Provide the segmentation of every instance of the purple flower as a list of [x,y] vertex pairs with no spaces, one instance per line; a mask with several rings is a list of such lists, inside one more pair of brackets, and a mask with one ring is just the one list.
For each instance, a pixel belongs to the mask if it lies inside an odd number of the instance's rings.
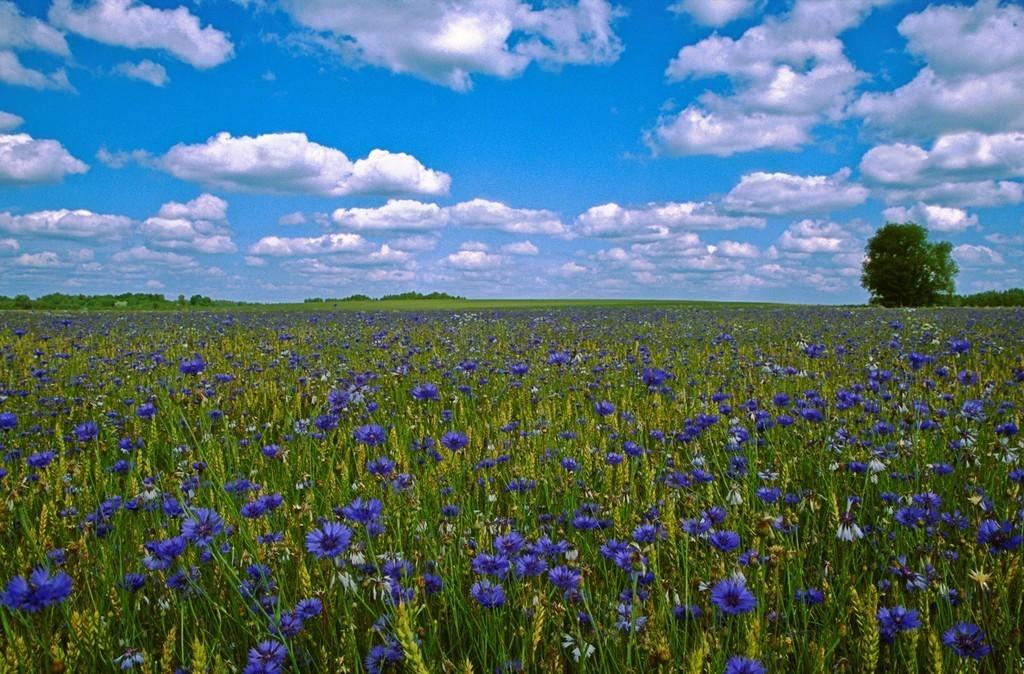
[[581,576],[580,572],[563,565],[553,568],[548,571],[548,577],[553,585],[566,592],[576,590],[579,586],[581,580]]
[[182,359],[179,366],[179,370],[182,374],[189,375],[196,375],[204,371],[207,365],[201,356],[197,355],[191,359]]
[[413,399],[420,401],[437,401],[440,397],[438,387],[432,383],[425,383],[413,387],[411,394]]
[[961,622],[944,632],[942,639],[943,643],[961,657],[979,660],[992,651],[991,646],[985,643],[985,633],[977,626],[971,623]]
[[879,631],[883,642],[890,643],[898,633],[915,629],[921,625],[918,611],[914,609],[908,610],[902,606],[882,607],[878,609],[877,616]]
[[386,440],[386,432],[382,427],[376,424],[368,424],[354,429],[353,436],[357,442],[371,446],[383,444]]
[[722,552],[730,552],[736,549],[740,546],[741,542],[740,536],[736,532],[725,530],[727,531],[717,531],[710,535],[708,541],[714,548]]
[[606,416],[612,414],[615,410],[614,405],[610,401],[605,400],[594,403],[594,411],[600,416]]
[[308,533],[305,540],[306,550],[319,558],[336,558],[343,554],[350,544],[352,537],[352,531],[344,525],[336,522],[326,521],[318,528]]
[[73,433],[80,442],[88,442],[98,437],[98,428],[95,422],[87,421],[75,426]]
[[460,451],[468,445],[469,441],[467,436],[463,433],[455,431],[449,431],[442,436],[440,441],[442,445],[449,450],[455,452]]
[[499,608],[505,604],[506,598],[503,587],[500,584],[492,583],[486,580],[482,580],[473,584],[470,591],[471,596],[481,607],[489,609]]
[[182,523],[182,535],[199,548],[206,547],[212,542],[214,537],[221,533],[224,528],[223,522],[219,515],[211,509],[200,508],[193,510],[193,518]]
[[13,430],[17,426],[18,418],[16,414],[8,412],[0,413],[0,430],[5,431]]
[[72,580],[66,573],[59,572],[52,576],[43,567],[38,567],[30,573],[27,579],[22,576],[17,576],[8,583],[5,590],[0,598],[0,602],[11,610],[20,610],[32,613],[37,612],[48,606],[62,602],[70,595],[72,588]]
[[731,656],[727,662],[724,670],[724,674],[767,674],[767,669],[763,664],[754,659],[738,656]]
[[976,539],[979,545],[987,546],[990,553],[995,554],[1013,551],[1021,547],[1022,537],[1009,522],[1005,521],[1001,523],[993,519],[983,520],[979,525]]
[[741,577],[721,580],[712,588],[711,600],[719,610],[728,615],[735,615],[751,612],[756,606],[757,602],[755,597],[747,587],[745,579]]

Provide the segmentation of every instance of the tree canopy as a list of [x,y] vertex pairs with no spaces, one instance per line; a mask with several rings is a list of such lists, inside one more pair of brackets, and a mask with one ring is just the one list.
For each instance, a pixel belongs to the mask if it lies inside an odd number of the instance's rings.
[[926,228],[915,223],[910,222],[902,224],[888,223],[878,230],[868,241],[861,279],[861,285],[871,293],[871,303],[889,307],[925,306],[950,303],[955,294],[955,277],[959,270],[951,255],[953,246],[948,242],[929,242]]

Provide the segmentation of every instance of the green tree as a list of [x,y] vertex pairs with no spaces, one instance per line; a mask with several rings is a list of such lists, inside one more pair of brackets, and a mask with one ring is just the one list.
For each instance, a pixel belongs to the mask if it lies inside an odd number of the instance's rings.
[[949,242],[929,242],[926,228],[915,223],[910,222],[902,224],[888,223],[877,231],[867,244],[861,279],[861,285],[871,293],[871,303],[889,307],[925,306],[949,303],[955,292],[955,277],[959,270],[951,256],[952,246]]

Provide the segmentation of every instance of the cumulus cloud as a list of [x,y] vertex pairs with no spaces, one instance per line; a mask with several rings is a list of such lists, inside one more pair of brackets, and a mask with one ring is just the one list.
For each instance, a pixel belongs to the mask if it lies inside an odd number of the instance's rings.
[[292,226],[305,224],[307,220],[303,212],[299,211],[295,211],[284,215],[278,218],[278,224],[285,226]]
[[935,140],[930,150],[913,144],[897,143],[876,146],[867,152],[861,160],[860,169],[865,179],[886,189],[888,201],[932,201],[949,204],[986,206],[1017,203],[1021,201],[1022,184],[1014,179],[1024,178],[1024,132],[990,134],[968,131],[941,135]]
[[447,194],[451,178],[445,173],[429,169],[411,155],[375,149],[366,157],[353,162],[339,150],[310,141],[304,133],[279,133],[235,137],[224,131],[201,144],[177,144],[161,157],[148,162],[180,179],[196,182],[213,187],[238,191],[329,196],[381,194]]
[[0,256],[5,256],[13,254],[20,250],[20,245],[17,240],[10,238],[5,239],[0,239]]
[[13,129],[19,126],[24,122],[23,118],[17,115],[3,111],[0,111],[0,132],[5,132]]
[[146,220],[140,225],[139,232],[147,238],[147,243],[155,248],[188,250],[201,253],[231,253],[237,251],[237,247],[231,238],[227,225],[227,202],[220,198],[210,194],[205,193],[186,203],[168,202],[162,205],[157,215]]
[[786,15],[770,16],[735,39],[716,33],[692,45],[684,46],[665,70],[670,82],[726,76],[731,84],[729,95],[708,91],[680,112],[663,115],[645,138],[654,151],[672,155],[709,154],[723,156],[760,149],[793,150],[810,140],[812,128],[825,120],[838,118],[852,98],[853,89],[863,77],[844,54],[840,33],[859,24],[877,2],[870,0],[798,0]]
[[127,267],[122,267],[121,271],[143,270],[154,265],[169,268],[173,270],[192,270],[198,268],[196,261],[190,256],[167,251],[155,251],[143,246],[137,246],[117,252],[111,256],[111,260]]
[[62,266],[57,253],[50,251],[45,251],[32,254],[28,253],[24,253],[16,258],[15,264],[22,267],[39,268],[54,268]]
[[748,216],[732,216],[719,213],[711,202],[681,202],[653,203],[637,208],[627,208],[613,202],[589,208],[576,218],[573,231],[579,235],[600,238],[640,239],[649,238],[665,238],[674,231],[700,229],[729,230],[743,228],[761,228],[766,224],[763,218]]
[[740,181],[722,200],[723,208],[733,212],[767,215],[809,214],[847,209],[862,203],[868,198],[868,190],[859,184],[848,182],[850,170],[845,168],[829,176],[820,175],[801,176],[784,173],[774,173],[756,172],[743,175]]
[[543,234],[555,236],[564,236],[568,234],[568,229],[561,221],[560,217],[554,211],[535,209],[512,208],[500,202],[476,198],[447,208],[452,224],[498,230],[515,234]]
[[339,208],[333,212],[331,219],[338,226],[359,231],[404,231],[433,230],[444,226],[449,220],[448,211],[435,204],[403,199],[390,199],[385,205],[374,208]]
[[0,135],[0,184],[26,184],[59,182],[65,175],[85,173],[89,168],[86,164],[74,157],[56,140],[34,139],[30,134],[16,134]]
[[163,50],[180,60],[200,69],[212,68],[233,57],[234,48],[227,35],[211,26],[202,27],[199,18],[183,6],[172,9],[158,9],[134,0],[94,0],[88,4],[76,4],[69,0],[54,0],[48,14],[49,21],[55,26],[101,43],[133,49],[152,49]]
[[368,248],[368,243],[361,235],[349,233],[335,233],[314,237],[284,237],[270,236],[261,238],[249,248],[249,253],[254,256],[287,257],[289,256],[365,252]]
[[501,251],[504,253],[514,255],[538,255],[540,251],[538,247],[528,240],[523,240],[525,241],[514,242],[506,244],[501,247]]
[[779,250],[797,253],[811,254],[824,253],[848,253],[853,252],[860,248],[859,242],[842,226],[833,222],[804,219],[788,227],[779,238],[775,245]]
[[169,80],[165,67],[148,59],[145,59],[137,63],[127,62],[118,64],[115,68],[115,72],[125,77],[145,82],[158,87],[163,87]]
[[493,269],[499,266],[504,262],[505,258],[500,255],[488,253],[482,250],[468,250],[464,249],[448,255],[445,259],[446,264],[454,268],[462,270],[472,270],[472,271]]
[[570,64],[598,64],[615,62],[623,47],[612,26],[620,12],[605,0],[580,0],[535,9],[533,3],[517,0],[473,0],[466,2],[427,0],[409,0],[399,3],[367,3],[360,0],[285,0],[284,8],[298,24],[311,31],[292,38],[307,47],[323,49],[352,64],[368,64],[411,75],[460,91],[470,90],[475,74],[509,78],[520,75],[532,62],[552,68]]
[[941,232],[960,232],[978,224],[977,215],[969,214],[963,209],[926,204],[919,202],[911,207],[891,207],[884,210],[883,215],[886,221],[899,223],[914,222],[924,225],[929,229]]
[[46,23],[34,17],[26,17],[14,3],[7,0],[0,0],[0,49],[27,50],[41,51],[61,56],[70,56],[70,50],[62,33]]
[[998,252],[986,246],[982,245],[963,244],[956,246],[953,250],[954,259],[962,266],[969,267],[982,268],[995,265],[1002,265],[1005,261],[1002,255]]
[[40,211],[21,215],[15,215],[8,212],[0,212],[0,230],[22,237],[46,237],[72,239],[90,239],[106,241],[118,240],[128,233],[132,223],[130,218],[118,215],[97,214],[85,209],[74,210],[60,209]]
[[73,91],[73,88],[68,80],[64,69],[58,69],[48,74],[25,66],[21,62],[17,54],[10,50],[0,50],[0,83],[26,87],[41,90],[47,89]]
[[974,130],[989,133],[1019,129],[1024,125],[1024,8],[1015,3],[1000,4],[997,0],[984,1],[965,5],[932,5],[920,12],[906,16],[897,28],[908,41],[907,50],[927,63],[910,82],[894,91],[865,93],[851,108],[853,113],[864,117],[866,128],[880,135],[915,140],[953,131]]
[[680,0],[669,7],[670,11],[691,16],[693,20],[702,25],[717,27],[723,26],[750,12],[755,4],[755,0]]

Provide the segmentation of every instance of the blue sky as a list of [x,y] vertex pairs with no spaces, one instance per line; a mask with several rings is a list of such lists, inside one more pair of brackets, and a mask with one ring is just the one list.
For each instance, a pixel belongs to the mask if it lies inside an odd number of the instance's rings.
[[865,240],[886,220],[915,220],[955,246],[961,292],[1023,285],[1024,216],[1024,9],[1017,3],[979,2],[965,5],[891,0],[681,0],[658,2],[479,0],[472,1],[210,0],[188,3],[121,0],[0,0],[0,294],[145,291],[256,300],[440,290],[476,297],[626,297],[760,299],[831,303],[863,301],[858,271]]

